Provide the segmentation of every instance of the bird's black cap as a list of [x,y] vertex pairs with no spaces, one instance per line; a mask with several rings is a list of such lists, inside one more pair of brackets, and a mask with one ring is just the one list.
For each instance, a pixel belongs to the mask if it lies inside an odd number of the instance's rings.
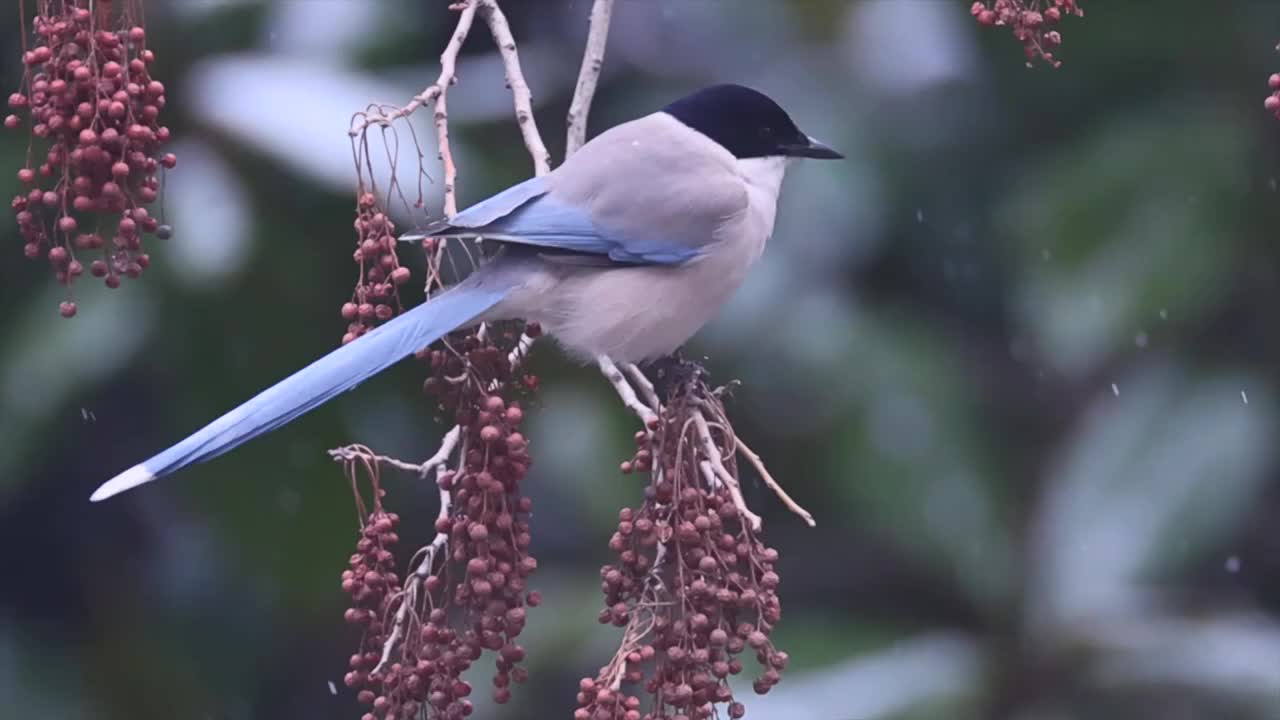
[[785,111],[772,99],[759,91],[737,84],[720,84],[707,87],[670,103],[663,110],[691,128],[709,137],[740,159],[780,156],[838,159],[843,155],[816,141],[800,130]]

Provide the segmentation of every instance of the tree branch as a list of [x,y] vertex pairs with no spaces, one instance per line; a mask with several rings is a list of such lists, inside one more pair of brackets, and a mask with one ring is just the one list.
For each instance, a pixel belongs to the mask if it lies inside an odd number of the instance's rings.
[[507,21],[496,0],[479,0],[483,15],[497,45],[505,67],[507,85],[512,91],[516,117],[526,146],[533,160],[536,175],[541,176],[550,172],[551,157],[538,131],[532,108],[531,92],[525,80],[520,64],[517,46]]
[[585,143],[589,112],[602,68],[611,20],[613,0],[595,0],[590,15],[588,37],[573,98],[567,116],[567,131],[566,158],[574,153]]
[[623,373],[613,361],[607,355],[599,355],[596,360],[598,367],[607,380],[611,383],[626,407],[635,413],[641,420],[648,432],[654,429],[659,421],[656,409],[650,407],[640,400],[632,386],[628,383]]

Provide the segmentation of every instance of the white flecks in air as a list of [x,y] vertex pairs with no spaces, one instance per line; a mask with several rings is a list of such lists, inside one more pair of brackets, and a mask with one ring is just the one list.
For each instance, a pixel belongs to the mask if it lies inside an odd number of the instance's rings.
[[1224,565],[1225,569],[1228,573],[1235,574],[1239,572],[1242,564],[1240,558],[1235,555],[1230,555],[1226,560]]
[[1138,332],[1134,338],[1134,345],[1140,349],[1145,349],[1149,343],[1149,338],[1146,332]]
[[1113,395],[1118,397],[1120,393],[1119,389],[1117,384],[1111,383],[1111,388]]
[[1247,405],[1249,403],[1247,393],[1243,388],[1240,392],[1241,398],[1243,403]]

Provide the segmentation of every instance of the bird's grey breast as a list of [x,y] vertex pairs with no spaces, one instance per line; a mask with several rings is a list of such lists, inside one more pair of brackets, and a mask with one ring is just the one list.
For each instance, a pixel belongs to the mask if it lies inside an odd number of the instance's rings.
[[723,148],[662,112],[614,127],[592,140],[550,176],[551,198],[585,210],[596,225],[639,246],[660,246],[675,250],[699,250],[722,238],[723,227],[747,211],[749,197],[731,155]]

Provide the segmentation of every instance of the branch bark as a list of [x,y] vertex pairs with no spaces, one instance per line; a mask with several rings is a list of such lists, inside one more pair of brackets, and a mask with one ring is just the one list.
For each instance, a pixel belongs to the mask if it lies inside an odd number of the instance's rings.
[[613,0],[595,0],[590,15],[588,36],[575,90],[567,116],[566,158],[578,150],[586,141],[588,116],[603,64],[613,7]]
[[538,131],[532,108],[532,96],[521,69],[517,46],[505,16],[495,0],[479,0],[484,17],[500,53],[506,72],[507,85],[511,89],[518,124],[526,146],[533,160],[536,175],[541,176],[550,172],[551,158]]

